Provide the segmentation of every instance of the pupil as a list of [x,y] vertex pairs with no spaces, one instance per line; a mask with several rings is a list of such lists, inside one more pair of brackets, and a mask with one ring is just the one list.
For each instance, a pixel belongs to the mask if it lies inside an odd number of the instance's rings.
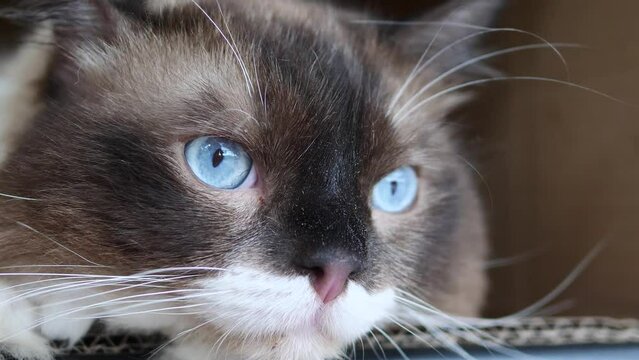
[[222,149],[218,148],[213,155],[212,162],[213,167],[216,167],[220,165],[224,158],[224,151],[223,153]]
[[391,187],[391,194],[394,195],[395,195],[397,190],[398,184],[398,182],[397,181],[393,181],[390,183]]

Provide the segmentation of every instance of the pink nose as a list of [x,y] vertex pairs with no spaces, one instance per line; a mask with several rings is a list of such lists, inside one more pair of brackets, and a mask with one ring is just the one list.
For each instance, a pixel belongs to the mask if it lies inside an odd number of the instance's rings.
[[315,269],[311,279],[313,287],[321,300],[326,304],[337,298],[345,289],[349,277],[353,272],[353,267],[346,263],[333,263],[320,268]]

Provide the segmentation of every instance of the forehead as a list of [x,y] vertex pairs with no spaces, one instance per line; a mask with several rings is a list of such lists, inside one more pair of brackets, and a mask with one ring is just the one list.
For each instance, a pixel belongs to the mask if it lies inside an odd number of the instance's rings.
[[243,17],[237,8],[211,11],[191,6],[164,14],[144,25],[128,23],[122,25],[122,34],[102,47],[90,46],[79,50],[83,80],[103,93],[96,97],[118,120],[135,119],[136,124],[154,128],[158,135],[189,137],[208,134],[230,138],[248,147],[266,162],[290,163],[301,160],[304,154],[321,158],[363,158],[378,157],[376,164],[383,165],[384,148],[394,147],[394,131],[384,112],[384,84],[377,68],[368,56],[369,50],[336,24],[310,21],[298,15],[270,13],[268,19],[255,20]]

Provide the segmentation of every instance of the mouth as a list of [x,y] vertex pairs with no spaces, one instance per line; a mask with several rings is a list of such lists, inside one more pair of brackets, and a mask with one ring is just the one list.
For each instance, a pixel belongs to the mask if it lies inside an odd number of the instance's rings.
[[326,303],[316,293],[309,278],[304,276],[287,277],[270,274],[255,269],[238,267],[217,277],[205,280],[200,284],[209,295],[208,300],[207,318],[215,319],[215,326],[240,337],[255,336],[267,338],[282,338],[310,340],[334,343],[347,343],[365,334],[391,314],[395,305],[395,297],[392,289],[371,293],[362,286],[349,280],[342,293],[331,301]]

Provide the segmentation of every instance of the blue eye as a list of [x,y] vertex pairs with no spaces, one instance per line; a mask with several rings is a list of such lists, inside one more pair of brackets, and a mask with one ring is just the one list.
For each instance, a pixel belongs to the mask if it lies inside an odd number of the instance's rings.
[[408,210],[414,202],[418,191],[418,178],[413,168],[409,166],[404,166],[393,171],[380,180],[374,187],[372,193],[372,203],[374,207],[382,211],[393,213],[398,213]]
[[252,160],[240,145],[231,141],[215,137],[205,136],[193,140],[186,145],[185,152],[186,161],[195,175],[203,182],[215,188],[222,189],[235,189],[239,188],[250,187],[256,183],[256,174]]

